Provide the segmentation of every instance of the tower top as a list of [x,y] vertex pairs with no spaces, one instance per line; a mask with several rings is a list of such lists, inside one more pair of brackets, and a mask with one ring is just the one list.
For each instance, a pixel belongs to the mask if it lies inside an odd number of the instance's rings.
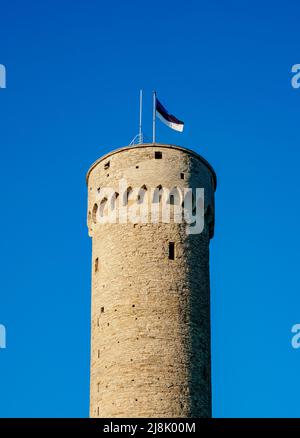
[[188,154],[193,156],[202,162],[209,170],[211,172],[214,184],[214,190],[216,190],[217,184],[217,179],[216,174],[213,168],[206,159],[199,154],[192,150],[181,146],[169,144],[155,143],[143,143],[145,144],[131,145],[123,147],[113,150],[102,156],[93,163],[90,167],[86,175],[86,183],[88,183],[89,176],[94,167],[98,165],[101,161],[105,160],[113,155],[127,151],[132,149],[135,150],[138,148],[142,148],[155,147],[162,148],[175,149],[180,150]]

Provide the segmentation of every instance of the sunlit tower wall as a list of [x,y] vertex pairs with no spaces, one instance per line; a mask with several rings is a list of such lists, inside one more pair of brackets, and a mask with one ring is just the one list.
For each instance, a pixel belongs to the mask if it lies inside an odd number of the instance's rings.
[[[209,163],[197,153],[183,147],[155,143],[127,147],[113,151],[97,160],[87,172],[88,198],[88,229],[92,242],[91,358],[90,393],[90,417],[211,417],[210,295],[209,276],[209,244],[214,232],[214,194],[216,187],[216,175]],[[177,188],[204,188],[205,195],[204,210],[204,228],[201,234],[187,234],[185,223],[150,223],[98,223],[96,216],[108,214],[108,209],[119,208],[119,202],[124,202],[118,194],[120,179],[126,179],[128,187],[125,201],[129,204],[136,200],[131,198],[133,188],[142,188],[147,191],[156,187]],[[112,187],[116,194],[114,205],[99,196],[102,187]]]

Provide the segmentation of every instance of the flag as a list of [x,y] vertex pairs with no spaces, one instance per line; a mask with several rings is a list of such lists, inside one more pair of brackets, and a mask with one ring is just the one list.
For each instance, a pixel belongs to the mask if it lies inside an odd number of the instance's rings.
[[164,123],[169,127],[177,131],[182,132],[184,128],[184,122],[179,120],[174,116],[168,113],[166,109],[156,97],[156,114],[160,120]]

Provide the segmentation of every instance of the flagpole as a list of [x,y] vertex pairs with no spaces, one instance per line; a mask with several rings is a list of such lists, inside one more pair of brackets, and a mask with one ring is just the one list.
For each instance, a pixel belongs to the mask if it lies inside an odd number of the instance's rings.
[[153,143],[157,142],[156,141],[156,93],[157,92],[153,91],[153,120],[152,118],[153,126]]
[[139,120],[139,144],[142,144],[143,142],[142,125],[142,114],[143,96],[143,91],[141,88],[140,93],[140,103]]

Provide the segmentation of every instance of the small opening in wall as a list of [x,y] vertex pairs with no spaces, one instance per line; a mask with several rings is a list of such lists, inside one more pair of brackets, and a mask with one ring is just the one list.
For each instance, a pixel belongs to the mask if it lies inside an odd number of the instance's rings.
[[110,161],[109,161],[105,163],[104,168],[105,170],[109,169],[110,165]]
[[101,313],[104,313],[104,307],[101,307]]
[[97,189],[98,194],[99,193],[100,193],[101,188],[99,186]]
[[184,173],[180,173],[181,180],[182,178],[183,180],[185,176]]
[[139,166],[136,166],[136,169],[139,169]]
[[132,304],[132,307],[135,307],[135,304]]
[[98,350],[98,358],[100,358],[100,350]]
[[95,272],[98,272],[99,268],[99,261],[98,256],[95,260]]
[[162,159],[162,152],[160,151],[155,151],[155,159]]
[[100,387],[100,383],[97,383],[97,392],[99,392]]
[[97,407],[97,415],[99,418],[100,412],[99,407]]
[[109,174],[107,174],[107,177],[109,177]]
[[92,210],[92,219],[95,224],[97,223],[97,217],[98,205],[95,203]]
[[170,260],[174,260],[175,258],[175,243],[173,242],[169,242],[169,258]]

